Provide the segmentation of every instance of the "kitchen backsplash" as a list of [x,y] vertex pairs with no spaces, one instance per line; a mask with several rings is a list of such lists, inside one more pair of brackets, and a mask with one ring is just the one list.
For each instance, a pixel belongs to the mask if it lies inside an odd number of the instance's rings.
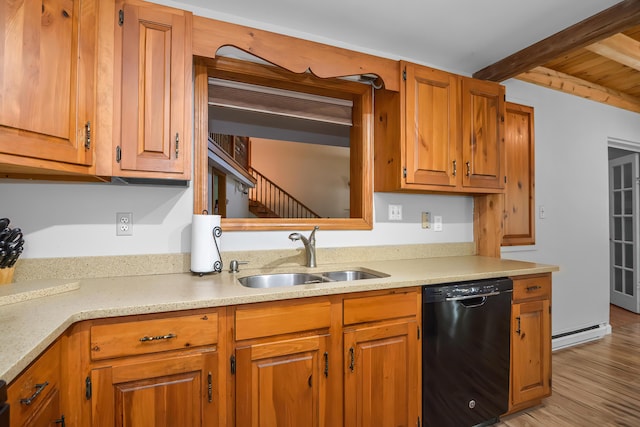
[[[111,256],[18,259],[14,276],[14,282],[44,279],[73,279],[179,273],[190,272],[190,253],[179,254]],[[351,262],[400,259],[408,259],[471,255],[475,254],[475,246],[473,242],[458,243],[419,244],[407,245],[369,246],[334,248],[317,248],[318,267],[328,264]],[[241,269],[270,269],[301,266],[305,264],[305,255],[302,249],[294,250],[271,250],[222,252],[223,271],[227,270],[230,260],[248,261],[248,265],[241,265]]]

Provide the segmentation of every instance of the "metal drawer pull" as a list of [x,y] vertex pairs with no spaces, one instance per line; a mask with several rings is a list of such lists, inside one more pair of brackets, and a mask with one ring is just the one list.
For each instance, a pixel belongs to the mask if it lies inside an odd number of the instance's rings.
[[542,287],[538,285],[533,285],[535,286],[529,286],[525,289],[529,292],[541,289]]
[[24,398],[20,399],[20,403],[28,406],[32,404],[33,402],[42,392],[49,384],[47,380],[43,383],[37,384],[35,386],[36,390],[31,397],[27,398]]
[[156,336],[145,336],[141,338],[140,339],[141,342],[147,342],[151,341],[164,340],[168,339],[177,338],[176,334],[169,333],[171,334]]
[[517,322],[517,326],[516,331],[515,331],[517,335],[521,335],[521,319],[519,315],[518,317],[516,317]]

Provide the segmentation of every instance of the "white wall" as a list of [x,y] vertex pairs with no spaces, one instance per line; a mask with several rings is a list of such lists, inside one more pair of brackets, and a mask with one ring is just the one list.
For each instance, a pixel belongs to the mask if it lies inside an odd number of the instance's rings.
[[[88,256],[175,253],[190,252],[190,227],[193,204],[192,188],[76,183],[45,183],[33,181],[0,180],[0,217],[10,217],[13,226],[24,230],[26,243],[23,258],[77,257]],[[322,230],[317,233],[317,247],[335,247],[446,242],[473,242],[472,213],[472,198],[459,196],[375,194],[375,223],[373,231],[334,231]],[[223,228],[222,251],[297,248],[287,237],[292,230],[272,232],[226,232]],[[438,233],[421,228],[420,210],[427,210],[444,217],[444,231]],[[133,236],[116,237],[115,212],[133,212]],[[389,223],[386,219],[388,203],[403,204],[403,221]]]
[[341,147],[255,138],[251,138],[251,162],[253,167],[322,217],[343,218],[349,218],[350,198],[349,178],[350,170],[350,147]]
[[[507,81],[507,100],[532,106],[535,110],[536,202],[536,246],[530,250],[503,248],[502,257],[560,265],[560,272],[553,274],[553,307],[552,326],[554,335],[608,322],[609,316],[608,165],[607,141],[610,137],[640,142],[640,115],[577,97],[514,80]],[[545,219],[540,219],[538,214],[540,205],[545,207]]]

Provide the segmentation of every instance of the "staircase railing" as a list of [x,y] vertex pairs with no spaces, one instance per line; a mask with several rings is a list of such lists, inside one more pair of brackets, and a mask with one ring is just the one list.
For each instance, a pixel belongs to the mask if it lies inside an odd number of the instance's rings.
[[249,199],[261,203],[282,218],[319,218],[320,216],[293,196],[255,169],[251,168],[250,172],[256,180],[256,184],[254,188],[249,188]]

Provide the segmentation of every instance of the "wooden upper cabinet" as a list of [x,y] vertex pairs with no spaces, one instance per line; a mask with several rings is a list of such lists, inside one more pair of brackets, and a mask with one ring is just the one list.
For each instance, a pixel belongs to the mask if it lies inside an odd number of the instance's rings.
[[527,106],[506,102],[505,136],[506,168],[507,181],[505,185],[505,209],[504,232],[502,246],[521,245],[535,245],[535,171],[534,148],[534,108]]
[[477,80],[414,64],[400,61],[402,79],[400,91],[378,90],[375,95],[375,191],[417,191],[463,193],[502,193],[504,186],[504,151],[503,130],[505,88],[497,83]]
[[503,137],[505,106],[505,90],[504,86],[491,82],[468,78],[462,78],[462,118],[463,186],[467,187],[504,189],[504,144]]
[[65,165],[91,165],[93,161],[93,150],[90,132],[94,117],[97,21],[97,0],[50,0],[45,2],[28,1],[0,2],[0,60],[3,70],[0,77],[0,153],[64,163],[57,167],[52,163],[34,162],[34,166],[81,171]]
[[456,175],[458,143],[458,115],[457,111],[458,85],[456,77],[448,73],[431,68],[406,66],[406,88],[402,93],[405,97],[405,112],[404,117],[406,124],[401,130],[405,130],[406,150],[406,182],[413,184],[430,184],[452,186],[456,186]]
[[119,164],[114,167],[114,175],[138,177],[189,179],[191,162],[192,60],[191,48],[192,16],[189,12],[141,2],[118,2],[117,7],[121,38],[115,37],[121,49],[121,63],[120,105],[120,138],[115,157]]

